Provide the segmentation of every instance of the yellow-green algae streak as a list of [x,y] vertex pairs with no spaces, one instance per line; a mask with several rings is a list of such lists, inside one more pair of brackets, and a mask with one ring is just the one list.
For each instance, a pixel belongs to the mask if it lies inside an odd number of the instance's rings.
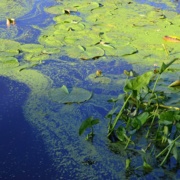
[[[42,45],[22,45],[18,44],[19,48],[23,51],[25,60],[31,61],[38,61],[48,59],[49,57],[39,59],[33,58],[45,54],[45,55],[52,54],[51,59],[55,59],[62,63],[58,55],[65,53],[72,57],[86,59],[99,56],[117,56],[122,56],[130,62],[136,62],[150,64],[158,61],[158,63],[169,59],[174,56],[177,57],[179,52],[179,44],[167,43],[162,40],[164,35],[174,35],[178,36],[178,27],[180,24],[179,15],[173,12],[157,10],[147,5],[138,5],[135,3],[126,3],[130,1],[110,1],[99,1],[103,6],[99,7],[98,2],[83,3],[79,1],[61,2],[60,8],[72,8],[73,11],[78,11],[82,17],[64,15],[63,13],[54,18],[57,24],[47,28],[47,30],[43,30],[39,40]],[[100,85],[101,81],[97,81],[99,88],[103,89],[101,94],[95,94],[91,100],[85,103],[66,105],[50,101],[49,92],[55,82],[48,76],[43,75],[40,71],[26,69],[22,69],[21,63],[17,65],[17,59],[11,59],[14,64],[6,67],[1,60],[0,75],[10,77],[10,78],[26,84],[32,89],[24,108],[24,113],[25,117],[32,126],[36,127],[43,138],[48,151],[54,162],[54,166],[62,177],[69,176],[69,178],[78,179],[101,179],[109,174],[108,178],[111,179],[125,178],[122,171],[125,166],[125,160],[121,156],[110,153],[106,145],[106,124],[105,120],[97,109],[99,108],[106,109],[107,105],[107,99],[112,96],[103,93],[105,87],[107,91],[111,88],[107,85]],[[87,142],[82,138],[78,136],[78,128],[87,115],[96,117],[101,119],[102,123],[96,129],[98,133],[96,135],[94,145]],[[76,66],[70,63],[64,64],[72,67],[73,71],[70,73],[64,68],[59,65],[58,74],[55,75],[61,86],[66,83],[62,80],[65,75],[72,80],[72,73],[76,71],[80,72],[82,77],[93,80],[92,76],[86,77],[83,72],[91,74],[92,70],[85,64],[78,61]],[[13,51],[3,48],[1,53],[6,53],[7,58],[14,58],[17,49],[13,47]],[[93,168],[90,166],[85,166],[82,162],[88,157],[95,161]],[[114,81],[115,85],[110,87],[113,89],[118,88],[121,83]],[[89,81],[89,87],[96,88],[96,83]],[[107,63],[109,59],[101,59],[98,61],[103,61]],[[30,51],[38,47],[38,52]],[[170,54],[168,57],[163,45]],[[116,79],[118,81],[117,77],[125,78],[117,74]],[[54,72],[49,72],[52,77]],[[103,72],[106,78],[106,72]],[[65,21],[60,20],[63,18]]]
[[[3,22],[3,24],[6,25],[6,19],[10,18],[15,19],[15,23],[16,22],[20,19],[17,19],[28,13],[32,8],[34,4],[34,0],[1,0],[0,3],[0,18],[1,26]],[[6,38],[11,39],[15,37],[18,33],[18,29],[17,25],[13,25],[6,29],[4,28],[0,28],[0,38]]]

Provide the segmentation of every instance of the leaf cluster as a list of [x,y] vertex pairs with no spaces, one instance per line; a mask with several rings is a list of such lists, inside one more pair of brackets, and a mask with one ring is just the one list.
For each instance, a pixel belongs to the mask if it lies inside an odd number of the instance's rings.
[[[117,141],[123,143],[125,149],[129,147],[134,147],[138,140],[139,134],[143,134],[148,142],[148,146],[141,149],[145,154],[150,149],[156,145],[156,159],[159,160],[159,164],[160,166],[164,165],[167,161],[169,157],[173,156],[177,161],[177,163],[180,163],[180,157],[179,153],[180,141],[179,142],[180,134],[180,108],[176,107],[166,106],[165,103],[167,98],[165,93],[160,91],[156,90],[157,85],[162,73],[164,73],[171,64],[179,59],[176,58],[167,64],[163,63],[159,70],[153,71],[148,71],[143,74],[130,79],[129,80],[129,75],[126,71],[126,74],[128,77],[127,81],[124,87],[124,103],[119,112],[117,112],[118,108],[117,103],[119,101],[119,97],[110,101],[111,102],[115,103],[112,110],[108,112],[107,118],[109,118],[108,137],[112,142]],[[148,164],[150,166],[146,160],[144,160],[144,164]]]

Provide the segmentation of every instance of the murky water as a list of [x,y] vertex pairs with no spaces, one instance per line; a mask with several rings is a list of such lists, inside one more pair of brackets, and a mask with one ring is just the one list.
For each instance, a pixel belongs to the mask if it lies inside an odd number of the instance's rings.
[[[126,154],[119,152],[116,154],[110,151],[108,147],[109,143],[106,137],[108,120],[104,118],[111,106],[107,101],[110,98],[117,95],[122,92],[122,81],[117,79],[122,76],[124,69],[130,69],[133,67],[124,61],[116,58],[107,60],[105,64],[103,60],[82,62],[78,60],[69,58],[65,56],[60,56],[59,61],[51,59],[33,68],[46,76],[41,79],[42,83],[36,84],[40,86],[35,92],[30,90],[26,85],[0,76],[0,81],[1,87],[0,92],[2,97],[0,101],[0,179],[49,179],[125,179],[129,177],[137,179],[144,175],[143,179],[149,179],[160,178],[164,176],[163,170],[159,168],[155,169],[150,175],[145,175],[140,172],[136,172],[126,176],[124,169]],[[46,7],[56,4],[54,0],[42,1],[37,0],[32,2],[33,8],[23,16],[17,17],[16,25],[6,29],[5,21],[2,21],[0,27],[3,31],[0,38],[6,38],[16,40],[23,43],[37,43],[37,38],[40,33],[38,29],[33,28],[33,25],[43,28],[53,23],[52,19],[53,15],[49,15],[42,10]],[[65,105],[53,102],[49,98],[49,89],[62,86],[65,85],[69,88],[75,87],[81,87],[93,92],[93,98],[87,102],[80,104]],[[82,121],[91,115],[100,119],[101,123],[94,130],[98,132],[94,140],[93,144],[85,141],[84,137],[78,137],[78,129]],[[94,84],[89,80],[88,75],[95,73],[96,69],[101,69],[105,77],[111,79],[110,84]],[[149,1],[147,2],[157,7],[168,8],[167,4],[154,3]],[[138,155],[133,158],[133,162],[137,165],[141,163],[141,159]],[[147,1],[137,1],[145,4]],[[91,165],[86,162],[93,162]],[[29,75],[24,72],[24,76]],[[15,80],[20,80],[16,77]],[[30,84],[34,88],[30,81]]]

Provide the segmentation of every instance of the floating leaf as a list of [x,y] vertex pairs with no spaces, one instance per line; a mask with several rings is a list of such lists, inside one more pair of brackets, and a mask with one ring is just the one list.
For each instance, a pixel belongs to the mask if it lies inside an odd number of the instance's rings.
[[0,68],[10,68],[19,66],[19,63],[17,59],[13,57],[0,57]]
[[11,53],[17,52],[20,46],[20,43],[19,43],[15,41],[4,39],[0,39],[0,44],[1,44],[0,48],[0,52],[4,51],[5,52],[13,52]]
[[20,47],[22,51],[27,52],[34,53],[38,53],[42,51],[44,47],[45,46],[43,46],[39,44],[23,44],[25,45],[21,45],[21,47]]
[[102,49],[98,47],[86,47],[85,50],[81,55],[80,59],[85,60],[97,58],[101,57],[105,54],[104,53],[103,49]]
[[170,42],[180,42],[180,38],[175,36],[164,36],[163,39]]
[[68,91],[67,87],[63,85],[61,88],[58,88],[50,90],[49,94],[52,100],[59,103],[80,103],[86,101],[90,99],[92,95],[92,92],[85,90],[85,89],[73,87],[71,92]]
[[24,57],[25,60],[30,61],[41,61],[45,60],[49,58],[49,55],[47,54],[39,53],[41,54],[37,53],[26,53]]
[[74,16],[70,15],[72,16],[62,15],[60,15],[53,18],[53,19],[59,23],[77,23],[81,21],[82,19],[82,18],[78,16]]
[[90,74],[88,77],[88,79],[89,79],[94,82],[96,83],[109,84],[111,81],[111,79],[107,77],[103,76],[96,76],[96,74],[92,73],[94,74]]

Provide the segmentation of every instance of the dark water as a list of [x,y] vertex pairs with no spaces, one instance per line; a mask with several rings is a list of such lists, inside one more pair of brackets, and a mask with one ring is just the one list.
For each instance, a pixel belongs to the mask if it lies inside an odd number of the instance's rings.
[[5,180],[15,179],[19,180],[46,179],[50,179],[53,172],[51,167],[52,163],[49,158],[42,141],[40,137],[37,137],[36,132],[24,118],[22,107],[26,100],[30,91],[28,87],[21,83],[16,82],[4,77],[0,77],[0,92],[1,96],[0,101],[0,179]]

